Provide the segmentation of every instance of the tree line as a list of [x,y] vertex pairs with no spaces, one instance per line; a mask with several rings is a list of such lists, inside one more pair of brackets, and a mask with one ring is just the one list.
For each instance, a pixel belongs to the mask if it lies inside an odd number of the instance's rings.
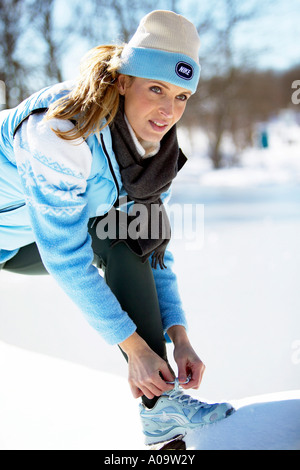
[[276,116],[284,109],[292,109],[300,114],[300,100],[294,97],[300,96],[300,92],[295,89],[296,84],[300,82],[300,65],[285,71],[259,70],[255,69],[245,70],[241,68],[231,68],[226,75],[207,78],[200,81],[198,92],[189,104],[189,111],[184,117],[184,124],[188,127],[200,127],[206,131],[209,138],[209,149],[210,157],[215,168],[221,168],[224,162],[224,157],[222,149],[222,143],[225,136],[230,134],[236,150],[232,160],[237,159],[240,152],[247,147],[254,145],[257,125],[263,123]]
[[[153,9],[168,9],[190,17],[198,29],[203,46],[201,54],[202,74],[197,94],[192,97],[184,117],[183,124],[190,127],[201,126],[208,133],[210,145],[210,157],[215,168],[221,167],[223,163],[222,142],[226,133],[231,135],[237,151],[251,144],[255,123],[266,120],[283,108],[295,106],[291,100],[293,82],[300,79],[300,66],[288,71],[281,72],[258,70],[255,63],[255,57],[252,50],[237,50],[234,39],[237,31],[244,24],[255,24],[256,19],[268,12],[276,0],[264,0],[264,4],[257,0],[242,2],[238,0],[210,0],[205,7],[197,0],[127,0],[71,0],[0,0],[0,109],[12,107],[16,105],[31,93],[43,87],[65,79],[65,59],[70,52],[83,44],[86,50],[101,43],[126,42],[135,30],[140,18]],[[219,11],[223,12],[222,21],[218,20]]]

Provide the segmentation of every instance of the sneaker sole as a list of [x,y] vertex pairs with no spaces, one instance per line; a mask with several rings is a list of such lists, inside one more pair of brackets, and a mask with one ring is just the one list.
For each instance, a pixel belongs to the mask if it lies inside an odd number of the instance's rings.
[[177,436],[181,436],[181,438],[185,437],[188,431],[192,430],[213,424],[219,422],[235,413],[236,410],[233,408],[231,408],[226,411],[225,416],[212,422],[194,423],[187,424],[183,426],[175,426],[170,430],[164,434],[164,432],[157,436],[148,436],[144,432],[145,438],[145,445],[150,446],[157,444],[162,444],[165,442],[174,440]]
[[172,439],[148,446],[149,450],[186,450],[186,445],[184,441],[183,442],[184,435],[177,435],[172,438]]

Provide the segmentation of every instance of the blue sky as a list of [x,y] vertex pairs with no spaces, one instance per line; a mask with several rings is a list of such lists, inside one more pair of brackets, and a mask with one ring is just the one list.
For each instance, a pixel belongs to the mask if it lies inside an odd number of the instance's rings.
[[[246,50],[252,50],[256,57],[256,62],[259,67],[279,69],[279,70],[286,69],[294,65],[300,65],[300,0],[255,0],[237,0],[237,4],[243,9],[247,11],[254,4],[258,4],[257,17],[239,28],[236,35],[236,47]],[[214,15],[222,21],[222,3],[224,6],[225,0],[199,0],[199,11],[209,9],[210,11],[214,10]],[[190,5],[195,4],[195,0],[179,0],[178,4],[182,6],[191,21],[199,15],[193,10],[189,12]]]
[[[237,5],[246,10],[254,3],[259,5],[257,18],[239,28],[235,37],[235,42],[238,49],[251,52],[257,67],[267,69],[284,70],[300,64],[300,0],[240,0]],[[177,0],[179,11],[194,22],[200,21],[205,11],[210,10],[221,22],[222,18],[222,6],[226,0],[190,0]],[[81,42],[68,55],[65,65],[65,74],[69,79],[77,71],[77,67],[81,57],[87,50],[96,44],[89,45]],[[167,4],[166,0],[157,0],[157,9],[165,9]],[[206,55],[207,36],[202,37],[202,54]],[[111,42],[115,42],[116,38],[112,29]],[[99,17],[99,28],[101,28],[101,21]],[[60,1],[60,8],[65,4]],[[68,9],[72,8],[67,1]],[[195,3],[198,8],[195,10]],[[130,6],[130,0],[127,1]]]
[[[246,40],[252,41],[260,52],[258,58],[258,64],[264,67],[268,67],[278,69],[285,69],[295,65],[300,65],[300,0],[274,0],[266,15],[263,15],[262,18],[255,21],[253,27],[249,26]],[[262,5],[265,2],[262,0]]]

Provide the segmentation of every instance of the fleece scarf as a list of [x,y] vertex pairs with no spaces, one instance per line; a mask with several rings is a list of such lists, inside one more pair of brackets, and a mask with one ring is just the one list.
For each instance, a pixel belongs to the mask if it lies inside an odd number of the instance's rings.
[[130,200],[141,209],[141,204],[143,210],[136,211],[137,215],[128,217],[128,226],[137,216],[139,221],[137,225],[138,231],[134,237],[129,233],[125,241],[131,249],[145,261],[152,255],[152,265],[155,269],[159,263],[161,269],[165,268],[164,261],[164,254],[171,237],[171,227],[167,213],[161,199],[161,194],[169,189],[174,178],[187,160],[178,145],[176,130],[176,126],[173,126],[160,142],[160,148],[157,154],[151,158],[143,159],[137,150],[124,117],[124,98],[120,96],[120,104],[118,112],[111,126],[113,147],[120,169],[122,182]]

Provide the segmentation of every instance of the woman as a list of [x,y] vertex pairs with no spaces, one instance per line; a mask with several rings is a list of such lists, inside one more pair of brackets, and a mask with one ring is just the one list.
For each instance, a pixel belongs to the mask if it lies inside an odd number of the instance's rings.
[[[172,268],[172,255],[166,248],[170,238],[169,221],[163,203],[169,194],[172,181],[186,160],[177,145],[176,124],[182,116],[189,98],[196,90],[200,74],[198,54],[199,38],[195,27],[183,17],[169,11],[155,11],[144,17],[131,41],[125,46],[101,46],[92,50],[83,64],[78,82],[59,84],[36,93],[14,109],[0,112],[0,261],[2,269],[25,274],[50,273],[82,310],[90,323],[109,344],[118,344],[128,362],[130,387],[135,398],[142,397],[141,416],[147,444],[163,441],[194,427],[221,419],[232,412],[232,407],[227,404],[208,405],[192,399],[179,390],[199,387],[205,367],[190,344],[186,331],[186,322]],[[174,357],[178,367],[178,379],[169,366],[166,351],[165,336],[174,343]],[[104,280],[99,271],[100,266],[105,274]]]

